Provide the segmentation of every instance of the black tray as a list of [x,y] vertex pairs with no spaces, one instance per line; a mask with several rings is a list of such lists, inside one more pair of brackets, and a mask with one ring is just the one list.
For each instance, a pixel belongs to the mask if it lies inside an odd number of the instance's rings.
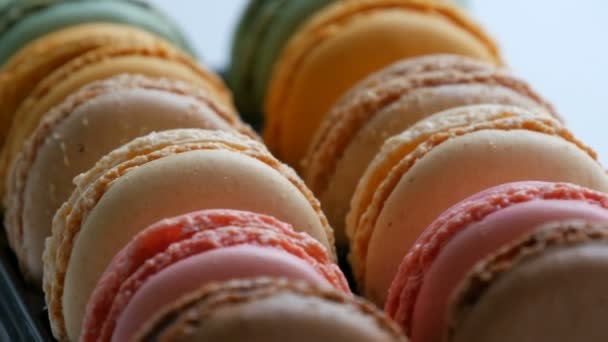
[[19,270],[15,256],[9,247],[4,228],[0,224],[0,341],[29,342],[35,342],[54,341],[51,334],[43,294],[40,289],[35,289],[25,283]]

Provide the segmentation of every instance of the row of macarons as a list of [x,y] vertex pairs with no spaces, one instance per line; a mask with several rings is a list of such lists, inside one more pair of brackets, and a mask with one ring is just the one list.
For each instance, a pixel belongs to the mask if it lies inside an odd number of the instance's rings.
[[[606,174],[592,150],[573,137],[554,108],[525,82],[502,67],[503,61],[492,39],[464,13],[445,1],[364,1],[312,1],[305,4],[286,1],[252,1],[244,15],[234,40],[232,63],[227,79],[235,93],[238,107],[250,120],[264,122],[264,140],[272,152],[298,170],[319,199],[335,232],[339,249],[350,249],[350,260],[359,292],[389,312],[416,341],[441,341],[442,319],[451,288],[442,288],[444,297],[439,301],[418,298],[422,268],[402,264],[429,262],[429,255],[419,256],[420,250],[436,248],[444,233],[433,223],[447,208],[470,195],[503,183],[528,180],[568,182],[596,190],[600,196],[608,190]],[[570,203],[552,209],[540,208],[539,216],[546,210],[575,218],[586,215],[566,210]],[[464,257],[464,264],[450,284],[455,285],[474,262]],[[481,254],[497,250],[509,237],[493,244]],[[430,284],[442,284],[445,280],[435,278]],[[515,236],[521,232],[519,227],[510,229]],[[518,219],[535,216],[527,212]],[[414,304],[423,308],[415,314]],[[437,54],[456,53],[461,57]],[[574,326],[559,322],[566,329]]]
[[[8,187],[5,221],[10,240],[27,278],[39,283],[44,269],[44,285],[54,332],[59,339],[78,339],[83,317],[92,317],[84,332],[106,322],[96,317],[98,310],[109,310],[107,302],[115,300],[111,292],[124,285],[124,293],[130,293],[129,275],[116,281],[112,274],[125,271],[113,265],[139,230],[155,221],[193,210],[212,207],[247,210],[277,217],[319,241],[331,260],[335,261],[333,236],[316,200],[295,173],[274,158],[234,112],[229,93],[218,78],[157,37],[131,27],[107,23],[71,26],[27,45],[3,67],[4,87],[9,110],[4,118],[16,118],[8,133],[7,155]],[[455,56],[433,56],[397,63],[355,86],[325,118],[304,165],[295,164],[322,201],[342,244],[349,246],[359,289],[377,304],[385,307],[412,337],[416,331],[409,320],[413,298],[408,291],[400,298],[403,279],[416,278],[421,270],[402,265],[419,249],[418,236],[445,208],[472,193],[502,182],[530,179],[571,182],[605,192],[605,176],[592,151],[576,140],[561,124],[554,110],[522,81],[488,64]],[[380,27],[396,20],[405,26],[419,15],[435,14],[415,28],[436,27],[451,5],[431,1],[351,2],[332,6],[343,18],[345,9],[365,9],[364,16]],[[552,183],[556,193],[573,195],[559,199],[595,198],[602,207],[602,194]],[[180,126],[243,132],[170,131],[135,140],[102,158],[108,152],[140,135]],[[340,200],[324,199],[325,186],[341,164],[345,163],[332,185],[342,189],[326,192]],[[472,103],[510,104],[518,107],[483,105],[457,108],[422,119],[435,112]],[[101,303],[90,315],[85,308],[92,297]],[[452,52],[442,40],[437,52]],[[507,240],[500,240],[488,252],[496,250]],[[566,218],[589,218],[577,212]],[[48,236],[44,262],[40,257]],[[441,324],[425,318],[422,324]],[[98,296],[106,286],[115,288]],[[364,24],[363,32],[375,32]],[[72,185],[72,177],[84,172]],[[554,212],[568,212],[557,206]],[[436,236],[428,239],[434,247]]]
[[[241,121],[232,106],[230,95],[218,77],[160,38],[130,23],[92,23],[69,25],[22,46],[2,68],[3,98],[7,104],[5,119],[10,122],[3,151],[6,162],[5,227],[25,278],[35,285],[43,284],[53,335],[60,340],[126,340],[163,305],[211,279],[256,278],[249,283],[219,285],[213,291],[218,298],[228,293],[227,307],[235,301],[235,290],[265,317],[276,315],[272,298],[279,297],[281,310],[277,313],[286,318],[285,302],[303,302],[293,310],[294,330],[287,330],[278,336],[317,336],[333,339],[334,330],[321,327],[311,330],[306,321],[332,311],[348,318],[334,334],[343,339],[404,339],[398,328],[371,304],[352,297],[344,276],[335,263],[333,236],[317,201],[295,173],[272,156],[249,127]],[[288,224],[251,212],[222,211],[197,213],[164,222],[135,234],[153,222],[192,210],[219,207],[242,209],[274,215],[310,234],[296,233]],[[26,11],[29,19],[53,10],[83,10],[90,2],[51,2]],[[235,333],[237,339],[256,332],[235,330],[221,321],[219,334]],[[150,287],[141,287],[144,299],[125,306],[134,292],[150,276]],[[305,281],[308,285],[275,280],[254,280],[264,275]],[[266,340],[275,330],[267,326],[254,336]],[[187,258],[222,247],[222,251],[199,258]],[[178,127],[204,128],[213,130],[169,130]],[[169,272],[153,278],[154,272],[162,273],[166,266]],[[155,289],[154,279],[160,280],[161,290]],[[247,305],[235,312],[248,314]],[[177,323],[172,331],[184,332]]]
[[[189,129],[156,132],[136,139],[107,154],[90,170],[76,178],[77,189],[54,217],[52,235],[47,241],[44,256],[44,289],[52,326],[58,340],[128,340],[133,337],[155,340],[158,336],[185,341],[232,338],[241,340],[255,336],[265,340],[314,337],[324,340],[406,340],[403,330],[415,341],[440,341],[447,336],[456,341],[491,341],[504,336],[546,338],[546,325],[521,327],[535,314],[547,319],[555,336],[582,336],[603,332],[602,320],[594,320],[598,313],[590,309],[601,293],[608,239],[608,194],[569,183],[530,181],[502,184],[473,195],[445,210],[422,234],[401,261],[388,293],[384,315],[370,302],[352,297],[346,278],[336,263],[330,232],[316,202],[291,169],[280,163],[255,139],[232,132]],[[261,295],[262,301],[255,295],[260,282],[280,291]],[[586,324],[570,324],[572,311]],[[231,293],[236,278],[238,291]],[[580,275],[574,282],[573,271]]]
[[[9,2],[1,10],[6,24],[0,42],[6,58],[1,69],[3,186],[6,232],[26,279],[35,286],[43,283],[53,334],[58,340],[124,340],[135,332],[134,321],[144,323],[163,301],[145,309],[137,306],[113,338],[117,314],[113,306],[130,295],[133,286],[138,286],[150,261],[174,261],[217,247],[245,244],[251,247],[224,250],[200,263],[195,257],[195,269],[208,271],[189,281],[182,274],[167,287],[167,283],[152,293],[152,299],[169,292],[167,302],[179,294],[181,284],[192,287],[204,282],[205,277],[218,280],[250,276],[277,276],[304,280],[318,287],[286,283],[282,280],[222,285],[214,292],[229,294],[227,304],[235,302],[235,290],[271,318],[273,302],[264,304],[264,297],[280,296],[281,303],[301,300],[306,309],[296,306],[294,323],[298,329],[287,333],[301,337],[301,331],[315,336],[305,321],[333,310],[355,320],[344,324],[353,328],[365,320],[368,327],[338,330],[337,335],[347,339],[402,339],[397,328],[368,304],[351,296],[345,279],[335,262],[333,236],[317,202],[292,170],[279,162],[266,150],[250,127],[241,122],[231,102],[231,95],[219,78],[181,51],[189,51],[180,34],[174,35],[174,25],[154,9],[140,1],[105,1]],[[139,228],[163,218],[205,207],[241,208],[271,214],[300,227],[322,242],[317,242],[308,235],[295,233],[289,225],[258,214],[222,211],[194,214],[189,218],[175,220],[175,225],[133,238]],[[145,172],[147,162],[161,167],[176,166],[181,175],[162,171],[158,180]],[[119,188],[135,179],[143,182],[135,188],[151,186],[151,196]],[[85,308],[94,289],[99,292],[86,317],[84,334],[80,334]],[[181,127],[202,128],[227,131],[172,131],[144,136],[148,133]],[[214,235],[203,238],[186,234],[213,229]],[[112,208],[95,218],[112,200],[111,192],[119,195]],[[221,332],[240,333],[220,323]],[[171,155],[194,166],[180,165]],[[115,257],[115,261],[104,276],[105,267]],[[182,237],[165,235],[180,230]],[[331,332],[327,329],[316,330],[322,336]],[[156,254],[132,256],[147,250]],[[115,220],[123,225],[116,226],[106,220]],[[134,174],[130,171],[144,172],[143,178]],[[135,202],[121,196],[137,196]],[[309,305],[321,305],[317,310],[310,310]],[[282,307],[279,313],[285,318],[286,312]],[[248,313],[247,307],[236,311]],[[269,334],[275,329],[263,328]],[[126,208],[129,203],[139,207]]]

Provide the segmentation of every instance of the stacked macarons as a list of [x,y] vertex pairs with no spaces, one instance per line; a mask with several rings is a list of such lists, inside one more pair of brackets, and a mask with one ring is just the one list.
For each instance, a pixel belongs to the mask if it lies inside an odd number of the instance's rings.
[[[321,243],[306,234],[294,232],[292,226],[268,216],[233,210],[207,210],[163,220],[147,228],[133,238],[116,256],[106,269],[88,303],[80,341],[112,340],[117,341],[130,341],[146,322],[152,318],[158,309],[172,303],[183,295],[194,291],[208,283],[239,279],[248,279],[262,277],[278,277],[302,281],[348,295],[350,293],[346,280]],[[75,319],[65,315],[67,327]],[[64,312],[75,314],[69,307],[65,305]]]
[[[59,341],[188,341],[211,340],[288,341],[469,341],[606,339],[603,302],[608,268],[608,177],[593,151],[571,133],[553,106],[520,78],[507,69],[492,38],[449,0],[250,1],[236,32],[227,80],[236,98],[218,76],[195,61],[190,46],[170,18],[140,0],[0,2],[0,184],[6,233],[26,281],[43,289],[53,334]],[[237,107],[253,125],[264,123],[264,141],[238,116]],[[352,270],[353,294],[338,262]]]
[[0,144],[0,193],[5,211],[4,220],[10,244],[16,253],[25,278],[38,285],[42,279],[42,255],[45,239],[50,235],[53,215],[74,190],[72,179],[93,166],[98,159],[115,148],[139,136],[155,131],[178,128],[198,128],[232,130],[255,136],[249,127],[242,123],[233,106],[230,93],[218,76],[204,68],[183,50],[189,50],[182,35],[169,18],[143,2],[109,0],[105,1],[52,1],[43,3],[14,1],[7,3],[1,12],[5,24],[0,39],[0,52],[3,64],[0,69],[0,98],[3,104],[0,114],[2,137]]
[[[51,236],[47,239],[43,257],[43,285],[54,335],[60,340],[119,341],[131,339],[160,310],[208,283],[221,283],[235,279],[254,280],[261,277],[271,277],[279,283],[285,279],[304,282],[346,298],[351,295],[348,285],[336,262],[333,233],[316,199],[292,169],[278,161],[257,139],[234,131],[191,129],[178,129],[149,134],[130,141],[101,158],[92,168],[74,179],[75,190],[54,216]],[[392,324],[369,327],[376,334],[384,334],[398,340],[404,338]],[[363,311],[363,321],[387,320],[377,311]],[[313,313],[305,312],[303,317],[294,319],[297,326]],[[288,338],[292,332],[286,332],[276,338]],[[323,291],[314,300],[323,300]],[[357,322],[346,322],[347,327]]]
[[[449,208],[425,229],[404,259],[392,284],[386,306],[387,312],[408,331],[414,341],[441,341],[447,336],[449,320],[457,321],[451,329],[457,340],[497,341],[498,328],[503,340],[512,340],[530,331],[529,339],[544,340],[565,333],[561,338],[579,333],[578,338],[587,340],[586,336],[597,336],[597,329],[581,335],[582,327],[597,325],[593,321],[583,324],[560,322],[576,312],[582,313],[577,319],[591,319],[597,314],[583,309],[590,299],[601,294],[587,287],[586,280],[602,282],[607,250],[592,244],[578,252],[571,251],[559,256],[548,248],[539,247],[544,244],[569,244],[572,238],[586,240],[605,239],[605,232],[597,236],[583,228],[593,224],[602,224],[607,228],[608,216],[608,195],[568,183],[553,183],[528,181],[504,184],[478,193]],[[461,299],[453,298],[457,306],[470,306],[466,310],[460,307],[453,318],[448,318],[450,297],[456,295],[458,287],[469,277],[485,280],[487,284],[467,291],[487,291],[488,295],[467,293]],[[470,324],[479,319],[478,306],[496,305],[487,316],[488,327],[483,328],[480,336],[472,339]],[[527,271],[509,270],[523,254],[538,254],[543,261]],[[548,329],[542,334],[542,328],[533,329],[522,323],[538,314],[558,330]],[[499,273],[513,273],[513,277],[519,277],[514,284],[494,285]],[[584,286],[585,295],[577,296],[573,287]],[[504,319],[508,316],[515,319],[516,311],[523,314],[505,326]],[[492,297],[493,287],[502,294],[500,300]],[[483,297],[484,301],[472,301],[469,296]],[[483,266],[476,266],[473,275],[467,275],[480,260]],[[476,271],[488,267],[493,271]],[[543,230],[546,224],[556,226]],[[497,304],[509,300],[507,306]],[[554,242],[542,241],[550,237]],[[517,283],[526,285],[517,289]],[[525,305],[523,298],[531,301]],[[544,281],[544,288],[537,285]],[[509,252],[500,249],[507,248]]]
[[[278,331],[270,325],[257,327],[257,339],[270,340],[325,337],[340,341],[376,339],[406,341],[399,328],[370,303],[352,296],[346,278],[338,266],[333,233],[318,201],[295,172],[272,155],[249,126],[242,122],[232,102],[232,95],[219,77],[193,60],[192,51],[171,20],[140,0],[67,1],[9,2],[0,8],[4,24],[0,37],[0,97],[5,105],[0,112],[2,128],[0,181],[6,231],[25,280],[43,288],[53,335],[60,341],[124,341],[143,335],[154,320],[165,319],[162,312],[174,312],[182,297],[212,290],[216,299],[233,292],[238,280],[249,290],[250,305],[233,309],[257,322],[277,314],[286,315],[287,329]],[[227,326],[214,333],[248,336],[248,331],[235,331]],[[294,11],[313,12],[322,2],[313,6],[295,6]],[[272,310],[273,298],[283,299],[280,310]],[[319,315],[319,310],[332,315],[330,322]],[[281,45],[286,36],[278,36],[273,44]],[[263,292],[268,300],[257,296]]]
[[[592,150],[574,137],[551,106],[522,81],[505,70],[461,57],[435,55],[402,61],[372,75],[355,86],[336,103],[317,132],[304,163],[304,178],[320,198],[333,226],[337,228],[338,246],[350,250],[349,258],[358,292],[384,309],[414,341],[441,341],[448,337],[456,340],[507,341],[513,336],[525,336],[529,330],[537,341],[560,333],[543,334],[543,329],[518,326],[519,322],[533,319],[532,315],[523,315],[525,303],[493,317],[495,299],[507,307],[509,298],[519,295],[534,296],[531,289],[515,287],[519,278],[499,289],[501,297],[479,300],[484,311],[469,316],[469,310],[479,310],[469,300],[470,293],[493,286],[482,271],[470,274],[477,267],[493,267],[493,272],[501,272],[505,256],[496,262],[493,255],[510,244],[527,245],[516,240],[537,234],[548,224],[558,227],[545,234],[561,236],[560,227],[586,227],[593,224],[608,224],[608,176]],[[551,300],[572,288],[562,274],[585,262],[586,277],[601,272],[605,253],[591,241],[579,248],[598,252],[587,258],[577,258],[577,252],[565,253],[564,267],[552,269],[551,263],[561,263],[562,257],[542,257],[545,274],[533,276],[540,283],[544,277],[566,282],[538,302],[535,315],[543,317],[544,309],[567,337],[589,326],[591,339],[601,335],[599,324],[591,318],[588,324],[565,324],[571,315],[563,312],[568,305],[552,306]],[[569,303],[584,317],[596,315],[595,311],[584,309],[592,300],[573,296]],[[484,338],[473,337],[481,322],[488,322],[492,328],[485,329]],[[478,288],[469,291],[468,279],[476,279]],[[588,296],[600,295],[597,289]],[[507,321],[517,315],[519,320]]]
[[[294,16],[288,29],[282,30],[275,17],[287,2],[266,2],[265,8],[256,10],[253,1],[245,14],[235,40],[230,77],[239,107],[264,116],[264,139],[272,152],[299,171],[319,201],[336,233],[338,251],[347,251],[358,292],[382,308],[416,341],[441,341],[447,333],[450,298],[474,265],[526,234],[537,234],[537,228],[551,222],[578,219],[588,222],[606,222],[604,193],[608,191],[608,178],[594,151],[573,136],[554,107],[523,80],[505,68],[493,41],[465,15],[446,1],[368,0],[318,4]],[[453,221],[464,226],[468,219],[481,220],[488,209],[469,211],[475,204],[456,205],[474,194],[496,186],[540,188],[553,195],[530,197],[541,213],[522,208],[514,211],[515,221],[486,222],[483,231],[470,233],[492,240],[475,242],[485,246],[455,244],[439,270],[428,271],[452,226],[435,227],[447,214],[455,217]],[[256,59],[274,27],[290,38],[272,46],[272,58]],[[585,194],[598,199],[598,207],[577,208]],[[515,197],[496,201],[496,207],[523,201],[519,191]]]

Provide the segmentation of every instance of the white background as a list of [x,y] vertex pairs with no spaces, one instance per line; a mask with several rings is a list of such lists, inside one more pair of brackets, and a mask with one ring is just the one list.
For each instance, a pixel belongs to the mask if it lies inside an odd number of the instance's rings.
[[[604,163],[608,162],[608,143],[607,135],[608,112],[602,101],[608,99],[608,88],[605,83],[608,79],[608,0],[469,0],[471,14],[498,40],[506,60],[515,73],[529,81],[535,89],[552,102],[578,137],[597,151]],[[224,68],[227,62],[232,33],[246,0],[153,0],[157,5],[163,8],[179,22],[206,63],[215,68]]]

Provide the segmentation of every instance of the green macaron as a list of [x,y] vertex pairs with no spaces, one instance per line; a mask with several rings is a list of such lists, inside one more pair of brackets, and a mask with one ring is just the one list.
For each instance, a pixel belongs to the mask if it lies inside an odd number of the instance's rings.
[[5,64],[13,54],[30,42],[48,33],[81,23],[100,22],[108,22],[132,25],[156,34],[164,38],[189,53],[194,54],[193,50],[182,33],[170,18],[145,2],[140,0],[0,0],[0,65]]
[[276,60],[289,39],[297,29],[301,25],[315,13],[335,0],[312,0],[302,1],[280,0],[251,0],[244,12],[234,35],[231,58],[231,62],[228,72],[228,83],[234,92],[238,108],[248,120],[255,124],[259,121],[267,86]]

